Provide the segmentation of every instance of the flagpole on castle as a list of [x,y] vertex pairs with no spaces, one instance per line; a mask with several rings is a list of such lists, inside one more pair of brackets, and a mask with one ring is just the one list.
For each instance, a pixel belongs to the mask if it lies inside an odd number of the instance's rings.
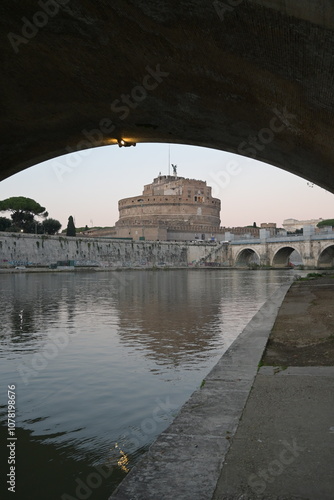
[[170,145],[169,143],[169,148],[168,163],[168,174],[170,177]]

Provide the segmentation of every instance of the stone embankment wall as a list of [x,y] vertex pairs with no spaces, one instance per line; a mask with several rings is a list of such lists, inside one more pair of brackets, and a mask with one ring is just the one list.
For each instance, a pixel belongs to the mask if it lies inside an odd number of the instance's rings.
[[106,238],[86,238],[78,236],[74,237],[34,235],[1,232],[0,237],[0,267],[23,266],[47,266],[62,261],[73,261],[76,266],[129,267],[136,267],[169,266],[173,267],[194,265],[212,252],[212,246],[203,244],[198,245],[180,242],[151,242],[143,241],[139,242],[114,240]]

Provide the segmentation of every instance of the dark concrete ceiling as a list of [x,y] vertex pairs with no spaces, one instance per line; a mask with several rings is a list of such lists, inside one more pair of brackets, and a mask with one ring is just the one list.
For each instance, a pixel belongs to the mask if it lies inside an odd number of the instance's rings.
[[301,176],[334,192],[333,112],[334,106],[334,3],[328,0],[225,0],[218,2],[199,0],[59,0],[14,0],[2,0],[0,8],[2,76],[0,82],[1,117],[1,179],[39,162],[75,150],[114,143],[120,139],[137,142],[165,142],[198,145],[252,156]]

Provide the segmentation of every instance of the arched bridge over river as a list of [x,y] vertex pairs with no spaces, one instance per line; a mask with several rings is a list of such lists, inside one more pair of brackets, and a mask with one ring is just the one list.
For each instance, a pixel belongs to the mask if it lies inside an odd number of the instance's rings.
[[290,256],[295,250],[299,253],[303,266],[310,269],[317,268],[325,269],[334,267],[334,233],[328,233],[330,234],[302,236],[286,236],[278,237],[240,240],[221,243],[210,252],[203,261],[204,263],[215,263],[223,266],[244,267],[249,267],[253,265],[267,266],[275,268],[281,268],[288,267],[290,263]]

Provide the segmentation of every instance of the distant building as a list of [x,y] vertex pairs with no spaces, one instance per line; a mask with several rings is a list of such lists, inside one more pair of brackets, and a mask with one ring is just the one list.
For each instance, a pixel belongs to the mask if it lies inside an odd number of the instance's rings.
[[276,223],[261,223],[260,226],[261,229],[266,229],[269,233],[270,236],[275,236],[277,233],[278,232]]
[[260,226],[263,229],[276,229],[277,226],[276,223],[261,223]]
[[291,218],[289,219],[285,219],[283,222],[283,227],[286,231],[290,232],[294,232],[301,229],[305,226],[309,226],[316,227],[316,226],[319,222],[323,220],[322,218],[318,219],[302,220],[298,220]]
[[222,227],[221,229],[224,234],[229,233],[239,237],[251,237],[258,238],[260,233],[259,227],[248,226],[246,227]]

